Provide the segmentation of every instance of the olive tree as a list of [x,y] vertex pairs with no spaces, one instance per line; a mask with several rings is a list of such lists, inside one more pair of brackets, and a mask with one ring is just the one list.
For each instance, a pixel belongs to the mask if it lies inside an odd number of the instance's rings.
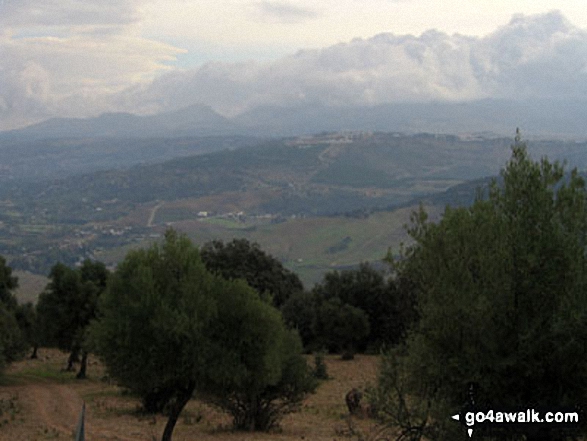
[[87,260],[78,268],[71,268],[61,263],[54,264],[49,276],[50,281],[39,297],[37,305],[38,324],[43,334],[44,343],[50,346],[55,346],[70,353],[67,370],[73,370],[73,362],[82,354],[80,369],[77,375],[78,378],[85,378],[88,353],[85,343],[86,331],[91,320],[95,317],[98,297],[105,290],[108,272],[103,263]]
[[[99,316],[90,329],[93,348],[105,363],[110,373],[123,386],[138,394],[143,399],[155,399],[157,408],[165,408],[169,416],[162,437],[162,441],[170,441],[179,414],[195,392],[232,413],[237,427],[256,430],[268,428],[265,423],[275,422],[274,415],[291,410],[311,388],[305,363],[300,353],[299,337],[286,330],[279,312],[261,299],[258,293],[241,280],[229,281],[211,273],[205,268],[198,249],[186,238],[169,229],[163,244],[129,252],[114,273],[107,289],[100,299]],[[286,409],[278,408],[289,401],[292,406]]]
[[17,306],[17,301],[15,296],[13,292],[18,286],[18,278],[12,275],[12,268],[6,264],[6,261],[4,257],[0,256],[0,303],[4,304],[8,309],[13,309]]

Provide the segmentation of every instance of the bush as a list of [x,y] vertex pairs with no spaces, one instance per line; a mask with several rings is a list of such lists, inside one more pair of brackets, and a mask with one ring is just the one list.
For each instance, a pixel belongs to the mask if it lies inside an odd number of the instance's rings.
[[243,383],[229,385],[225,393],[217,393],[211,402],[232,415],[235,429],[240,430],[269,430],[277,426],[280,420],[284,415],[298,410],[301,403],[306,394],[315,390],[317,383],[301,353],[302,348],[299,338],[295,332],[287,331],[284,335],[278,357],[275,361],[280,364],[281,372],[274,382],[269,383],[254,377],[254,374],[249,374]]

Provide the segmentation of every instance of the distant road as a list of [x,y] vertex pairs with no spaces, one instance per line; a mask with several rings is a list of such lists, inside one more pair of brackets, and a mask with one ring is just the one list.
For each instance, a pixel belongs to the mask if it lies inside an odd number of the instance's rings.
[[161,202],[155,206],[152,210],[149,218],[147,223],[147,227],[152,227],[154,219],[159,208],[164,205],[164,202]]

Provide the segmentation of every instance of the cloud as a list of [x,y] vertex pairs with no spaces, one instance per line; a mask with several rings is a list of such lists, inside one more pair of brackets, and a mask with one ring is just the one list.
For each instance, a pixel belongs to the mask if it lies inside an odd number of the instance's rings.
[[321,50],[301,51],[294,55],[269,63],[210,63],[197,70],[165,74],[145,90],[135,91],[136,97],[133,101],[152,108],[182,107],[197,102],[209,104],[222,113],[230,115],[261,105],[295,105],[299,104],[348,105],[369,105],[396,101],[459,100],[473,99],[483,95],[483,91],[475,77],[469,62],[471,55],[471,41],[463,37],[452,37],[432,31],[420,37],[383,35],[367,40],[358,40]]
[[[18,121],[27,117],[33,120],[51,115],[69,116],[94,114],[111,109],[110,101],[113,95],[122,91],[130,84],[151,82],[156,72],[166,69],[164,62],[172,60],[179,51],[173,47],[153,41],[125,35],[109,35],[99,39],[80,37],[58,38],[50,37],[19,39],[13,39],[0,43],[0,104],[0,120],[7,118]],[[25,51],[27,57],[21,57]]]
[[394,102],[419,101],[464,101],[490,97],[501,98],[587,98],[587,33],[573,26],[557,11],[546,14],[533,16],[515,16],[509,23],[483,38],[451,35],[436,31],[425,32],[421,36],[382,34],[369,39],[359,39],[318,50],[305,50],[270,63],[209,63],[198,69],[164,74],[147,87],[126,91],[123,95],[125,102],[133,102],[147,110],[182,107],[194,103],[204,103],[229,116],[260,105],[298,105],[318,103],[325,105],[370,105]]
[[0,4],[0,24],[13,27],[50,26],[73,26],[127,24],[137,21],[139,17],[138,8],[139,0],[3,0]]
[[[112,109],[112,97],[131,85],[151,82],[158,72],[169,69],[169,65],[182,50],[136,34],[130,25],[138,15],[139,2],[132,0],[4,0],[0,5],[0,91],[0,130],[12,128],[52,116],[92,115]],[[3,29],[2,23],[9,23]]]
[[256,4],[257,10],[259,12],[263,19],[283,23],[298,23],[310,19],[316,18],[319,14],[315,10],[308,8],[297,6],[291,3],[275,1],[263,1]]
[[482,39],[476,44],[472,64],[475,68],[476,74],[489,94],[501,97],[509,97],[576,98],[587,99],[587,32],[572,26],[558,11],[546,14],[527,17],[519,15],[513,17],[509,24]]
[[540,15],[514,16],[510,22],[484,37],[471,37],[428,30],[419,36],[384,33],[368,39],[358,39],[321,49],[304,50],[270,62],[210,62],[196,69],[178,70],[167,66],[181,51],[177,48],[129,33],[118,32],[95,35],[75,34],[62,37],[38,37],[18,38],[8,33],[0,34],[0,119],[0,128],[49,115],[92,115],[105,111],[125,111],[147,113],[176,109],[197,103],[206,104],[226,115],[231,116],[258,106],[330,105],[334,106],[373,105],[396,102],[465,101],[486,98],[523,98],[587,99],[587,32],[572,25],[558,11]]

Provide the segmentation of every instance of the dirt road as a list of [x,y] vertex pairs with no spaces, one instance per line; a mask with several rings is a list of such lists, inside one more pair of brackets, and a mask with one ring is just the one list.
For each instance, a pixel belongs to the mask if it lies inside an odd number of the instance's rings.
[[[0,391],[0,400],[3,400],[5,409],[0,419],[0,441],[62,439],[72,439],[79,421],[83,401],[76,387],[68,384],[60,384],[50,383],[46,384],[32,383],[15,386],[3,387]],[[149,439],[147,434],[137,432],[132,436],[120,435],[120,426],[96,417],[94,407],[86,406],[85,429],[86,440],[136,441]],[[15,404],[16,410],[7,409],[6,403],[11,401]],[[2,424],[5,419],[6,423]]]
[[164,202],[160,202],[154,207],[153,208],[151,212],[146,226],[148,227],[152,227],[157,212],[164,204]]

